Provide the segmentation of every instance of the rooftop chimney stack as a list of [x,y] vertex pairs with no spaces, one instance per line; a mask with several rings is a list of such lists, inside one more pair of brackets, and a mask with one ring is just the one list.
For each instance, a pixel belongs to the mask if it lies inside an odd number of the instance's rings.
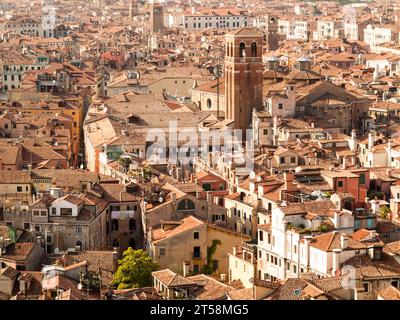
[[341,248],[343,249],[347,249],[348,245],[348,238],[346,234],[341,234],[340,236],[340,240]]
[[340,255],[341,249],[333,249],[333,260],[332,275],[335,275],[340,268]]
[[190,268],[190,262],[188,261],[184,261],[183,264],[183,276],[185,277],[189,276]]
[[368,135],[368,147],[369,149],[373,148],[373,147],[375,143],[374,138],[374,134],[371,130]]
[[335,229],[340,229],[340,214],[339,210],[335,210],[334,215],[334,225]]

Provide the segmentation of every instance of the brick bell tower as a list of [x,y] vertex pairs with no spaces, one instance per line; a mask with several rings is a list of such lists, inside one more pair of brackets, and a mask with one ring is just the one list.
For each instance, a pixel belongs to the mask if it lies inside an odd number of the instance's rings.
[[263,34],[255,28],[241,28],[227,34],[225,40],[225,92],[226,104],[225,117],[234,121],[234,129],[242,129],[244,134],[246,129],[250,129],[253,109],[262,110],[263,96],[262,58],[263,44]]

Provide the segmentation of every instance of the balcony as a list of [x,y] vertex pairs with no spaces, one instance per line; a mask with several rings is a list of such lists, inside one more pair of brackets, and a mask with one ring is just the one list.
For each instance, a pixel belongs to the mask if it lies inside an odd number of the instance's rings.
[[122,211],[111,211],[111,218],[114,219],[121,219],[134,218],[136,212],[133,210],[126,210]]

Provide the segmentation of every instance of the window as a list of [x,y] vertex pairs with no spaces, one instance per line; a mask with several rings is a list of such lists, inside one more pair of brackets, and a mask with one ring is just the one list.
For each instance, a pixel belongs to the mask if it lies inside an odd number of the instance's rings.
[[297,273],[297,267],[295,264],[293,267],[293,272],[296,273]]
[[160,256],[164,256],[165,254],[165,248],[160,248],[159,250],[159,254]]
[[337,187],[343,187],[343,182],[344,181],[341,180],[337,181]]
[[263,129],[263,133],[264,135],[268,135],[268,129]]
[[263,231],[260,230],[259,233],[259,241],[263,241]]
[[257,55],[257,46],[256,42],[252,42],[251,45],[251,53],[252,57],[256,57]]
[[207,183],[204,183],[203,185],[202,183],[202,187],[204,191],[211,191],[211,184]]
[[25,230],[29,230],[30,228],[30,223],[24,223],[24,228]]
[[360,184],[365,184],[365,174],[363,173],[364,174],[360,174],[359,181]]
[[200,258],[201,256],[201,254],[200,247],[197,246],[193,248],[193,258]]
[[116,219],[112,219],[112,231],[118,231],[119,227],[119,221]]
[[196,263],[196,265],[193,265],[193,273],[195,274],[199,273],[199,267]]
[[51,243],[52,241],[52,236],[51,235],[47,235],[46,240],[47,243]]
[[78,226],[75,228],[75,233],[82,233],[82,227]]
[[22,192],[22,186],[17,186],[17,192]]
[[132,231],[136,230],[136,220],[132,218],[130,219],[129,220],[129,230]]
[[283,157],[280,158],[280,163],[283,164],[285,163],[285,158]]
[[194,239],[199,239],[199,232],[195,231],[197,232],[194,232]]
[[[80,247],[78,248],[82,249],[82,241],[81,240],[77,240],[76,243],[76,247]],[[115,241],[114,239],[113,244],[115,244]],[[115,247],[118,247],[118,242],[117,244],[116,242],[117,246]]]
[[205,104],[207,104],[207,108],[210,109],[212,108],[212,103],[211,99],[207,99],[207,103]]
[[281,103],[278,104],[278,109],[281,109],[279,110],[283,109],[283,104]]
[[368,293],[369,291],[369,283],[366,283],[366,282],[362,284],[364,289],[364,291]]
[[295,163],[296,162],[296,158],[295,157],[291,157],[291,163]]
[[60,214],[64,216],[71,216],[72,214],[72,208],[60,208]]
[[245,57],[246,53],[245,52],[245,43],[241,42],[239,46],[239,57]]
[[195,210],[195,206],[194,202],[189,199],[185,199],[180,202],[179,203],[177,209],[178,211],[187,210]]
[[52,215],[56,215],[56,208],[52,207],[51,212]]

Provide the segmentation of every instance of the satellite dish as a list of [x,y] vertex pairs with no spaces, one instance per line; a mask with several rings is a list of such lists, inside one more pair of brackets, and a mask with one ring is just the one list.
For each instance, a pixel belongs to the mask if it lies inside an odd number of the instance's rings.
[[254,179],[256,175],[257,174],[253,171],[251,171],[249,175],[250,179]]
[[160,203],[162,203],[164,199],[162,198],[164,197],[159,197],[159,199],[158,199]]
[[78,286],[78,290],[82,290],[83,287],[81,283],[79,283]]

